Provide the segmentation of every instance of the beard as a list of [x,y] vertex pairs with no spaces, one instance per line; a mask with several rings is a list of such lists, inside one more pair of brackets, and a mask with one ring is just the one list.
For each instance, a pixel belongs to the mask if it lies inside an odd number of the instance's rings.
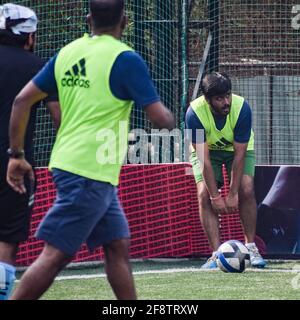
[[230,110],[230,105],[224,105],[222,108],[223,111],[228,110],[226,109]]

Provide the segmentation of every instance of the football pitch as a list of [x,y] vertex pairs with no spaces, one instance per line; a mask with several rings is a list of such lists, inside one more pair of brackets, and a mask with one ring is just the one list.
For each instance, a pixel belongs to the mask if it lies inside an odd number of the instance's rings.
[[[135,282],[139,300],[296,300],[300,299],[300,261],[268,261],[267,267],[262,270],[249,268],[243,273],[225,273],[219,270],[204,271],[199,268],[203,262],[198,259],[174,259],[165,261],[159,260],[151,260],[132,262]],[[87,267],[75,267],[62,271],[52,286],[41,299],[47,300],[116,300],[106,278],[102,264],[97,264]]]

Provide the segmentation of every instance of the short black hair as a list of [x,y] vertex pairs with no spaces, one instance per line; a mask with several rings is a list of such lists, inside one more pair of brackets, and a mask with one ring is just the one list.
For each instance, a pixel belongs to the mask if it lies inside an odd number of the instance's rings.
[[101,28],[114,27],[120,22],[124,8],[124,0],[90,0],[90,11],[91,15],[95,28]]
[[8,30],[0,30],[0,44],[10,46],[19,47],[23,48],[27,42],[29,38],[29,33],[22,33],[19,35],[14,34],[12,31]]
[[229,77],[226,73],[212,72],[212,73],[205,75],[201,82],[201,89],[205,97],[209,99],[215,96],[219,95],[223,95],[231,91],[232,85],[231,86],[231,81]]

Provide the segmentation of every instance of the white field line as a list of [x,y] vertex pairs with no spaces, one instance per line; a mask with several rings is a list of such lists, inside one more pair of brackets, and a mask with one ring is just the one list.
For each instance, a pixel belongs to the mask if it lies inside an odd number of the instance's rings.
[[[189,272],[217,272],[221,271],[219,269],[213,270],[207,270],[196,268],[170,268],[172,269],[157,270],[137,271],[133,272],[133,275],[139,276],[137,275],[156,274],[180,273]],[[90,279],[99,278],[105,278],[107,274],[101,273],[97,274],[81,275],[60,276],[56,277],[55,281],[72,280]],[[300,269],[269,269],[267,268],[263,269],[249,268],[244,272],[249,273],[249,272],[256,273],[262,273],[260,272],[269,273],[267,272],[274,273],[299,273]],[[20,280],[16,280],[17,283]]]

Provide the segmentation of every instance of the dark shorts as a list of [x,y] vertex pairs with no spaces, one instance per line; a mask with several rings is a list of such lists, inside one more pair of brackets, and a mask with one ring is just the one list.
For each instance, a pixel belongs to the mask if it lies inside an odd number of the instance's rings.
[[[222,168],[222,164],[225,164],[226,170],[230,179],[232,165],[234,157],[234,152],[224,151],[220,151],[210,150],[210,158],[212,165],[216,181],[219,188],[224,184],[223,177]],[[252,149],[246,152],[243,174],[254,177],[255,172],[255,153]],[[191,161],[193,169],[195,179],[196,183],[203,181],[203,178],[200,163],[196,156],[194,151],[191,156]]]
[[25,178],[25,185],[27,190],[26,194],[22,195],[16,192],[6,183],[6,178],[3,173],[0,177],[0,242],[15,243],[21,242],[27,240],[29,232],[30,224],[30,220],[31,210],[33,206],[34,194],[34,188],[33,184],[29,182],[29,180]]
[[53,206],[49,211],[40,225],[36,235],[38,239],[44,240],[67,255],[72,256],[78,251],[81,246],[85,241],[90,250],[109,243],[114,240],[129,238],[130,234],[127,220],[123,210],[120,205],[117,193],[117,188],[110,184],[90,179],[58,169],[53,169],[53,177],[57,191],[57,197]]

